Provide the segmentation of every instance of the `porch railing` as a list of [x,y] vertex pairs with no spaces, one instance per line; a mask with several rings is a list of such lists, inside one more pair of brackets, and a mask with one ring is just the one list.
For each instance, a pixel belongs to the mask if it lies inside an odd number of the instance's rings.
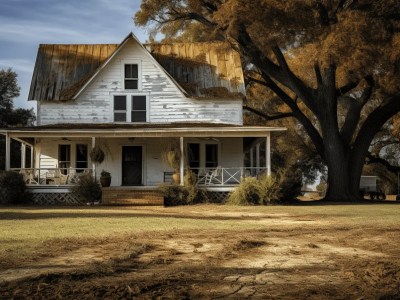
[[263,174],[267,174],[267,168],[263,167],[241,167],[231,168],[217,167],[215,168],[191,168],[191,171],[195,173],[197,177],[197,185],[236,185],[240,184],[243,178],[250,177],[257,177]]
[[12,171],[20,173],[23,177],[24,180],[27,185],[37,186],[38,185],[54,185],[58,186],[63,185],[74,185],[78,183],[81,176],[83,175],[92,174],[92,169],[88,168],[11,168]]

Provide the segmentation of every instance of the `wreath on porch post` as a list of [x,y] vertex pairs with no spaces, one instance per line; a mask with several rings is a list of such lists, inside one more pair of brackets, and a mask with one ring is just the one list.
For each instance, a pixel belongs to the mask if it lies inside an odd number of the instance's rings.
[[96,181],[97,174],[96,173],[97,165],[102,163],[103,162],[105,158],[105,154],[101,147],[97,145],[95,145],[90,152],[90,155],[89,153],[92,162],[96,165],[96,167],[94,171],[94,177]]
[[92,162],[98,164],[102,163],[103,162],[105,158],[105,154],[101,147],[97,145],[95,145],[90,152],[90,157]]

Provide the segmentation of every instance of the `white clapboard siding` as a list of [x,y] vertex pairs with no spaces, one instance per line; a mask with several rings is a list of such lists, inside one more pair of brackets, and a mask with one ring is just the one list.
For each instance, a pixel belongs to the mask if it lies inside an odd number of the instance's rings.
[[142,93],[149,96],[150,122],[183,122],[187,120],[193,122],[220,122],[229,124],[242,125],[242,101],[237,99],[215,100],[203,99],[199,100],[186,97],[175,84],[162,70],[148,54],[133,39],[129,41],[113,59],[97,76],[77,99],[67,102],[50,102],[42,101],[38,103],[38,125],[69,123],[113,123],[112,104],[112,95],[116,93],[124,94],[122,67],[123,61],[136,60],[141,60],[141,83],[142,90],[134,94]]

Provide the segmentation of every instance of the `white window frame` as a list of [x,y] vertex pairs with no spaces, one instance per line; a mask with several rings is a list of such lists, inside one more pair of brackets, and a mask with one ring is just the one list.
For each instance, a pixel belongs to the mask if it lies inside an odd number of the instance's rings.
[[[125,91],[129,92],[132,91],[141,91],[142,89],[142,64],[141,60],[122,60],[121,63],[121,75],[122,81],[121,79],[122,85],[122,90]],[[136,89],[125,89],[125,65],[128,64],[134,64],[138,65],[138,88]]]
[[222,148],[222,144],[220,140],[216,141],[212,140],[204,140],[192,139],[188,139],[185,143],[185,147],[186,155],[188,158],[187,154],[188,148],[188,144],[200,144],[200,157],[199,168],[206,168],[206,145],[209,144],[216,144],[217,146],[217,152],[218,166],[222,166],[222,158],[221,154]]
[[[149,94],[141,93],[113,93],[111,96],[111,119],[113,123],[117,123],[124,124],[130,123],[134,124],[149,123],[150,121],[150,111]],[[132,122],[131,116],[132,108],[132,96],[145,96],[146,98],[146,121],[144,122]],[[114,118],[114,97],[116,96],[125,96],[127,101],[126,106],[126,122],[115,121]],[[116,111],[119,112],[123,112],[121,111]]]
[[[116,94],[112,96],[111,104],[112,108],[112,118],[113,122],[120,123],[127,123],[128,121],[128,103],[127,103],[126,104],[126,108],[123,112],[123,110],[119,110],[115,111],[114,108],[114,100],[115,96],[124,96],[126,101],[127,102],[128,96],[129,95],[123,94]],[[126,121],[124,122],[120,121],[116,121],[114,120],[115,116],[114,113],[125,113],[126,119],[125,117]]]

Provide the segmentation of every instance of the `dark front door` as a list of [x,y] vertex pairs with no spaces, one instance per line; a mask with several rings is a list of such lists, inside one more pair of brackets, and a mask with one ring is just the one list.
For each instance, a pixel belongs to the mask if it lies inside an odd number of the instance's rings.
[[122,185],[129,186],[142,185],[142,146],[123,146],[122,151]]

